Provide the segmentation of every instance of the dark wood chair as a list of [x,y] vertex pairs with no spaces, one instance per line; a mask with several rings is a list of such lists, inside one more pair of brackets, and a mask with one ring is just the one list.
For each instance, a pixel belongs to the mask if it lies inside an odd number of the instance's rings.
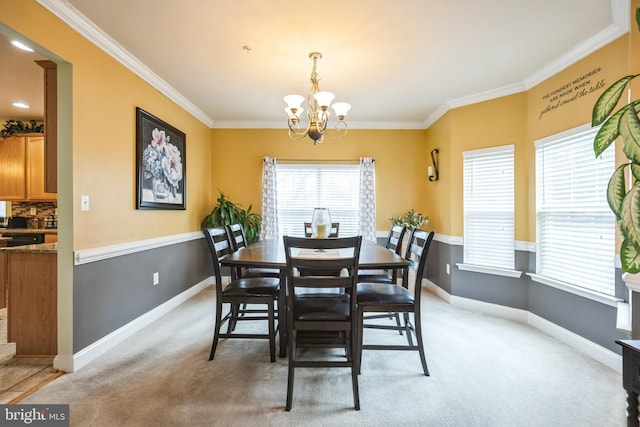
[[[357,344],[357,327],[355,290],[362,237],[319,239],[300,238],[285,236],[284,243],[287,268],[287,322],[289,357],[286,410],[291,410],[293,397],[294,375],[296,368],[350,368],[355,409],[360,410],[356,364]],[[299,269],[322,272],[333,271],[337,269],[346,272],[341,276],[326,275],[314,276],[300,276],[294,272]],[[299,355],[298,349],[304,347],[343,348],[347,356],[324,351],[320,354],[309,350]],[[318,248],[328,252],[319,256],[315,252]]]
[[[330,232],[328,236],[330,238],[335,238],[339,237],[339,227],[340,223],[338,222],[332,222],[331,225]],[[312,237],[313,233],[313,229],[312,224],[311,222],[304,222],[305,237],[309,238]]]
[[[358,283],[378,283],[397,284],[399,278],[403,269],[382,269],[380,270],[360,270],[358,273]],[[391,225],[385,246],[386,248],[402,257],[402,244],[406,231],[406,227],[398,225]],[[400,335],[404,334],[401,326],[399,313],[388,313],[386,314],[375,314],[365,315],[364,320],[385,318],[394,319]]]
[[[363,350],[414,350],[419,352],[424,374],[429,375],[424,348],[422,334],[421,311],[421,299],[422,281],[427,259],[428,251],[435,233],[416,229],[411,234],[405,257],[410,262],[410,266],[403,273],[402,285],[382,283],[357,283],[357,298],[358,326],[359,324],[357,367],[360,373]],[[407,345],[373,344],[363,345],[364,328],[370,328],[394,330],[402,330],[406,331]],[[378,313],[402,313],[403,325],[399,326],[376,324],[364,324],[364,315],[371,312]],[[409,270],[415,272],[414,286],[410,286]],[[410,321],[409,313],[413,313],[414,323]],[[412,342],[415,335],[416,345]]]
[[[384,269],[380,270],[360,270],[358,273],[358,282],[389,283],[395,284],[400,276],[399,273],[402,269]],[[403,226],[397,225],[393,225],[390,229],[385,246],[386,248],[399,255],[402,256],[402,242],[407,229]]]
[[[214,335],[209,360],[213,360],[220,337],[221,338],[269,339],[271,362],[275,362],[275,339],[276,335],[275,318],[275,306],[278,296],[280,280],[274,277],[234,278],[233,272],[230,283],[224,284],[222,278],[220,262],[233,253],[233,247],[226,227],[206,228],[202,230],[210,251],[215,280],[216,294],[216,306]],[[268,334],[233,333],[238,321],[249,321],[251,320],[267,320],[268,326]],[[248,304],[266,305],[266,309],[240,309],[239,306]],[[229,304],[229,310],[223,318],[223,304]],[[226,333],[220,332],[225,322],[228,322]]]
[[[233,252],[240,250],[248,246],[246,235],[242,224],[237,223],[235,224],[227,225],[226,228],[229,234]],[[239,268],[235,270],[237,278],[268,277],[280,278],[280,272],[278,269],[256,268],[250,268],[243,269]]]

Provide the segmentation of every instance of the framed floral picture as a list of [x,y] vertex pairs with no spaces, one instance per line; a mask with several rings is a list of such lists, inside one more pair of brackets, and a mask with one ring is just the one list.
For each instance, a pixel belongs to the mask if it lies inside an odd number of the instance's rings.
[[186,209],[186,183],[186,137],[184,133],[140,108],[136,106],[136,141],[137,209],[167,209],[182,210]]

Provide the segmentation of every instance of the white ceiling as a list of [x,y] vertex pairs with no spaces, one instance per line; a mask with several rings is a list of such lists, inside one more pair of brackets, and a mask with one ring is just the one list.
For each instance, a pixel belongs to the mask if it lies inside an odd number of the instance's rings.
[[353,104],[347,119],[352,128],[425,128],[452,107],[526,90],[626,32],[629,0],[395,0],[366,0],[307,2],[288,0],[162,0],[37,0],[97,44],[108,51],[211,127],[286,127],[283,95],[298,93],[306,96],[312,64],[308,57],[310,51],[321,51],[325,57],[318,63],[321,89],[334,92],[337,100]]

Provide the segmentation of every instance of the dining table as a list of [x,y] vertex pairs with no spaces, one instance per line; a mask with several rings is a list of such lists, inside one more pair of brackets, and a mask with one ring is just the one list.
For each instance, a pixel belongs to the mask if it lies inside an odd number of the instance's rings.
[[[223,266],[238,268],[259,268],[278,269],[280,273],[280,288],[278,300],[279,357],[286,357],[287,346],[286,333],[286,280],[286,259],[283,238],[261,240],[233,253],[221,262]],[[383,246],[368,240],[363,240],[359,257],[359,269],[368,270],[403,268],[409,266],[409,261]]]

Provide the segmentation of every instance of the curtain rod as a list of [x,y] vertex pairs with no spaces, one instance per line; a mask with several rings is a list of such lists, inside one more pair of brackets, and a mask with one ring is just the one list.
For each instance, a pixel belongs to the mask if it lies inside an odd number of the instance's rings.
[[276,163],[350,163],[359,164],[361,159],[286,159],[276,158]]

